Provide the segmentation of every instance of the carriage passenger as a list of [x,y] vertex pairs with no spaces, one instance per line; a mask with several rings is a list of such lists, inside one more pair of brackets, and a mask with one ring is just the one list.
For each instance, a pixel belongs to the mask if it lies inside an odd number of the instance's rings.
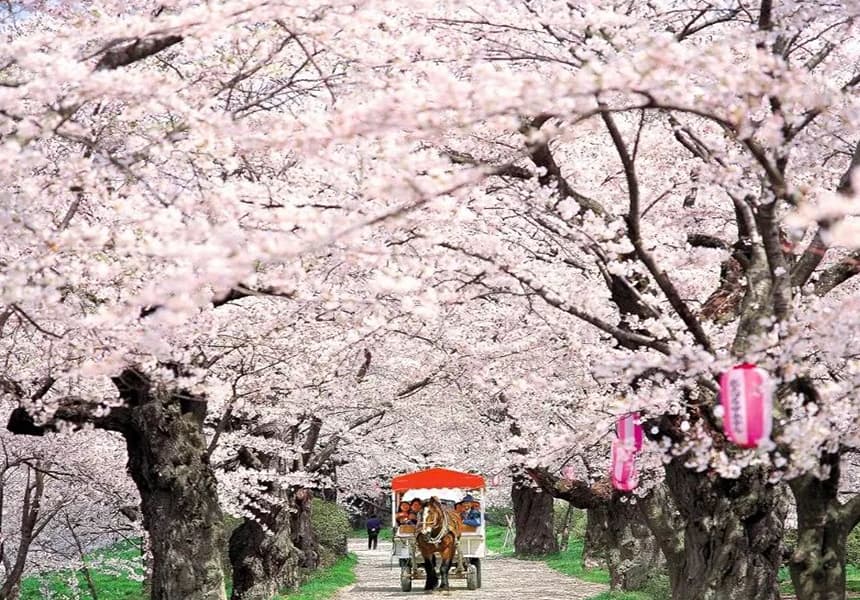
[[396,515],[396,522],[398,525],[407,524],[410,518],[410,504],[406,501],[402,501],[399,505],[398,511]]
[[423,507],[422,501],[418,499],[412,499],[409,510],[410,511],[409,524],[417,525],[418,523],[419,516]]

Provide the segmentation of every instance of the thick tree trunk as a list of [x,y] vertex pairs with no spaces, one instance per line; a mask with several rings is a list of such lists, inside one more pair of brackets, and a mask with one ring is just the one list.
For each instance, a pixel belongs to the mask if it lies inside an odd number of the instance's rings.
[[781,561],[781,542],[786,512],[784,494],[766,483],[766,474],[760,471],[746,472],[734,480],[717,478],[685,468],[683,458],[676,458],[666,466],[666,481],[673,499],[685,522],[683,553],[679,564],[669,565],[676,574],[673,578],[673,600],[779,600],[777,574]]
[[553,496],[534,486],[526,475],[515,476],[512,488],[512,497],[516,531],[514,546],[516,553],[524,555],[545,555],[558,552],[557,540],[554,534]]
[[281,507],[274,507],[258,517],[266,524],[267,532],[257,520],[247,519],[230,535],[229,554],[233,572],[233,585],[232,600],[268,600],[287,588],[293,588],[298,582],[298,571],[299,553],[293,545],[291,538],[290,516],[288,504]]
[[608,563],[607,549],[609,544],[608,535],[608,500],[606,505],[599,505],[586,510],[586,525],[582,557],[582,566],[587,569],[604,568]]
[[140,493],[143,524],[149,535],[153,561],[151,580],[151,600],[226,600],[221,553],[224,546],[223,517],[218,501],[215,477],[208,462],[207,447],[202,431],[202,418],[205,407],[199,399],[177,390],[166,391],[153,388],[147,379],[135,371],[129,369],[113,381],[131,408],[128,422],[123,432],[127,443],[129,472]]
[[291,521],[292,541],[294,545],[300,552],[300,567],[307,570],[315,570],[319,565],[319,545],[313,531],[311,522],[312,510],[312,501],[313,495],[309,489],[300,489],[293,495],[293,511],[291,515]]
[[649,578],[662,570],[661,551],[657,540],[645,522],[637,506],[628,502],[621,502],[619,498],[614,498],[606,513],[606,552],[611,588],[628,591],[642,589]]
[[[59,398],[57,410],[47,422],[37,424],[22,406],[11,413],[7,427],[12,433],[37,436],[69,426],[89,425],[121,433],[126,441],[128,456],[128,470],[139,491],[144,528],[148,534],[152,556],[150,600],[226,600],[221,554],[224,546],[223,517],[218,501],[215,477],[209,463],[203,428],[206,406],[205,400],[181,389],[153,383],[146,375],[134,368],[128,368],[112,380],[125,404],[107,411],[94,410],[93,403],[74,397]],[[161,364],[179,375],[183,368],[174,364]]]
[[[589,569],[607,565],[610,571],[612,588],[632,591],[641,588],[649,577],[663,567],[661,558],[664,545],[671,550],[673,536],[670,527],[662,533],[665,540],[662,545],[651,529],[649,517],[656,518],[659,511],[645,512],[644,507],[655,507],[659,501],[661,516],[668,516],[666,508],[672,506],[666,500],[662,487],[655,489],[648,497],[639,499],[635,502],[613,491],[608,481],[604,480],[589,484],[583,481],[562,479],[541,468],[530,468],[528,473],[548,494],[567,501],[573,506],[587,510],[586,537],[583,552],[583,566]],[[651,496],[658,496],[659,500],[654,500]]]
[[797,546],[792,553],[789,563],[791,576],[798,600],[844,600],[846,596],[846,547],[847,537],[853,525],[851,514],[838,501],[838,472],[833,472],[829,481],[823,481],[808,475],[793,480],[790,485],[796,501],[798,520]]

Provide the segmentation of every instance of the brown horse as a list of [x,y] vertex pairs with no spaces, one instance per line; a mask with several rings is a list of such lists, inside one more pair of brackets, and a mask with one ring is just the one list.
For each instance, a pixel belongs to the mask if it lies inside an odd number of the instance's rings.
[[[416,540],[424,561],[424,566],[426,575],[425,590],[435,589],[439,584],[442,589],[449,589],[448,572],[452,565],[462,530],[462,521],[459,515],[451,509],[443,506],[438,498],[434,497],[424,503],[420,514],[418,534]],[[438,552],[441,558],[440,571],[441,584],[436,574],[434,554]]]

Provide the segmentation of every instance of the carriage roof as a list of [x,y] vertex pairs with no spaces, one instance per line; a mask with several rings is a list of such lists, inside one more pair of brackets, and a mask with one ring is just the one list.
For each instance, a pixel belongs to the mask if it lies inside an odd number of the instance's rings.
[[442,468],[432,468],[399,476],[392,479],[392,491],[397,492],[418,489],[448,489],[453,488],[463,490],[478,490],[486,487],[485,479],[479,475]]

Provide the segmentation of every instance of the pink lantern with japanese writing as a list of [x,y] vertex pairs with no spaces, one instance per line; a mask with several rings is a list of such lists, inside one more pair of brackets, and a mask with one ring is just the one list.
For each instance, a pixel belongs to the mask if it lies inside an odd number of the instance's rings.
[[619,418],[616,424],[616,431],[617,437],[627,448],[637,452],[641,450],[643,442],[643,430],[640,423],[640,416],[638,412],[633,412]]
[[636,452],[626,446],[619,440],[617,439],[612,441],[611,470],[610,476],[613,487],[619,491],[628,492],[632,491],[638,484],[638,474],[635,462]]
[[744,363],[733,367],[721,375],[720,383],[720,398],[723,411],[723,426],[726,437],[735,444],[744,448],[757,447],[761,441],[770,438],[772,423],[772,385],[767,372],[749,363]]

